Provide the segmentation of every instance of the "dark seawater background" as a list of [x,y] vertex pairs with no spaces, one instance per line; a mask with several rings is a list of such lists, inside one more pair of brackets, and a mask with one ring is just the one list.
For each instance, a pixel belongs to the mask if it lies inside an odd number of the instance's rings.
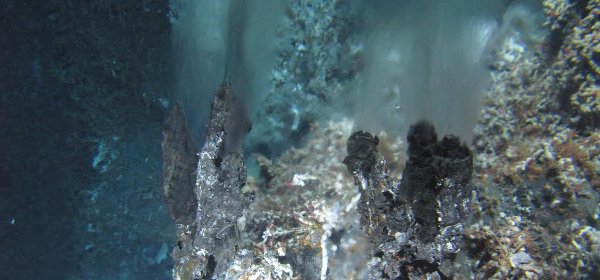
[[165,109],[160,100],[168,95],[170,54],[168,10],[167,1],[3,1],[0,6],[0,279],[169,279],[170,260],[168,256],[156,258],[163,244],[172,245],[173,226],[162,205],[160,138]]

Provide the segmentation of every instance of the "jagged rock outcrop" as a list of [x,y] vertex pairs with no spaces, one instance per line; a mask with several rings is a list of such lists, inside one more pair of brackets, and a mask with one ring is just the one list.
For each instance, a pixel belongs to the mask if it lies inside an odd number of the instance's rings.
[[412,126],[408,135],[409,157],[401,182],[395,182],[386,175],[385,162],[377,149],[378,139],[365,132],[356,132],[348,139],[348,155],[344,161],[356,180],[362,196],[357,208],[361,216],[361,224],[371,243],[370,252],[372,258],[370,264],[370,274],[372,279],[413,279],[450,277],[454,274],[451,261],[459,249],[464,228],[463,224],[469,209],[471,189],[470,180],[472,169],[472,156],[470,150],[455,137],[450,135],[438,141],[437,135],[433,126],[425,121]]
[[[192,196],[197,202],[192,223],[178,225],[178,235],[179,241],[172,254],[174,260],[173,279],[212,279],[216,275],[220,275],[234,256],[239,241],[238,220],[251,201],[251,195],[242,193],[242,188],[246,182],[246,171],[241,154],[235,153],[225,154],[225,144],[228,130],[231,126],[231,121],[235,106],[235,97],[231,88],[227,83],[223,83],[217,91],[212,101],[211,116],[207,126],[207,136],[204,144],[198,155],[197,169],[195,170]],[[180,190],[187,195],[191,194],[186,188],[185,174],[178,176],[172,176],[168,178],[184,178],[184,180],[173,180],[165,181],[165,185],[169,184],[169,190]],[[166,132],[165,141],[172,139],[184,142],[172,146],[183,148],[172,150],[177,153],[190,152],[187,145],[187,137],[172,137]],[[165,158],[184,161],[173,166],[186,166],[189,155],[176,156],[172,155]],[[176,213],[171,212],[174,217],[179,217],[181,205],[170,205],[169,209],[175,209]],[[167,202],[176,203],[180,201],[167,198]],[[184,168],[175,169],[180,171],[187,170]],[[173,194],[169,197],[178,197]],[[187,221],[188,217],[182,220]]]
[[195,180],[193,174],[197,161],[195,147],[188,130],[184,116],[180,106],[176,104],[171,111],[164,125],[163,132],[162,148],[163,152],[163,188],[164,198],[172,218],[176,223],[188,225],[192,223],[195,217],[197,204],[193,189]]

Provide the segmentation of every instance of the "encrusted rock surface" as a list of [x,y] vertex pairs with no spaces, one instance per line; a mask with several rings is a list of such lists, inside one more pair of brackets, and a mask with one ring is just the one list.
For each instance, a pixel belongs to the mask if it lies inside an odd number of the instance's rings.
[[197,203],[194,193],[194,183],[193,172],[197,163],[195,147],[187,128],[184,115],[177,103],[173,108],[165,123],[163,130],[162,151],[163,149],[163,190],[165,201],[175,223],[190,225],[195,219]]
[[[370,262],[370,279],[386,278],[391,279],[403,278],[416,279],[423,277],[451,277],[455,273],[451,267],[451,263],[455,255],[460,249],[465,219],[469,212],[471,188],[469,184],[472,170],[472,155],[468,148],[453,136],[446,136],[440,141],[432,125],[426,122],[421,122],[411,127],[408,137],[409,148],[408,152],[409,160],[404,170],[401,182],[390,180],[385,171],[384,166],[385,161],[377,151],[377,138],[361,131],[353,133],[348,142],[348,155],[345,162],[354,175],[361,194],[358,210],[361,216],[361,224],[371,244],[369,252],[372,258]],[[357,163],[361,158],[363,162]]]
[[473,207],[473,221],[467,230],[467,248],[473,262],[469,262],[469,271],[475,278],[504,279],[508,278],[539,279],[543,277],[583,279],[599,277],[598,262],[599,256],[597,238],[587,238],[597,233],[600,195],[600,133],[597,91],[600,76],[596,68],[598,49],[599,1],[578,1],[546,0],[543,4],[549,30],[545,40],[540,45],[529,45],[521,39],[520,34],[512,34],[505,39],[492,61],[492,85],[484,97],[485,106],[475,129],[474,149],[475,155],[475,183],[479,186]]
[[335,100],[343,100],[353,88],[348,86],[356,77],[361,67],[361,48],[356,47],[356,40],[352,38],[351,28],[357,23],[350,2],[334,0],[284,0],[283,4],[284,8],[284,19],[278,31],[277,46],[278,57],[270,76],[272,87],[263,102],[262,110],[258,112],[252,131],[248,135],[249,150],[262,153],[268,156],[280,156],[290,144],[295,144],[307,133],[311,123],[327,113],[326,107]]
[[[176,261],[175,276],[226,279],[378,279],[382,278],[529,279],[598,279],[600,254],[599,213],[600,159],[597,92],[598,1],[572,1],[548,0],[544,2],[548,31],[529,29],[540,34],[522,34],[508,32],[498,39],[497,51],[490,60],[492,83],[483,98],[484,108],[478,121],[471,152],[453,136],[438,140],[434,128],[423,122],[410,129],[407,166],[402,155],[402,141],[381,133],[376,136],[360,131],[349,137],[354,125],[346,119],[319,125],[311,118],[322,100],[335,95],[354,74],[342,75],[334,69],[340,49],[350,44],[336,40],[341,24],[335,26],[330,16],[343,10],[338,1],[307,1],[288,3],[286,30],[295,30],[290,36],[284,37],[279,62],[272,74],[273,90],[262,116],[264,128],[253,131],[252,148],[261,171],[261,178],[248,178],[244,189],[245,172],[237,156],[226,157],[222,151],[224,124],[220,121],[228,115],[220,102],[216,103],[207,141],[200,158],[195,194],[199,202],[196,223],[179,226],[179,243],[173,254]],[[289,137],[297,147],[288,148],[279,144]],[[253,204],[247,199],[249,192],[256,194]],[[315,11],[325,14],[322,18],[314,18]],[[219,191],[223,183],[228,193]],[[340,61],[353,61],[352,55]]]
[[[178,235],[179,241],[172,254],[175,263],[173,273],[174,279],[211,279],[223,272],[229,264],[236,253],[239,240],[238,220],[251,201],[251,194],[241,192],[246,182],[246,171],[241,155],[236,153],[223,154],[225,139],[235,100],[234,93],[227,83],[223,83],[216,93],[213,99],[211,117],[207,125],[208,131],[206,141],[199,153],[193,193],[197,202],[195,210],[195,218],[191,224],[178,224]],[[188,193],[185,185],[180,187],[174,186],[170,188]],[[175,181],[174,183],[188,183],[185,181]],[[174,152],[185,152],[181,149]]]

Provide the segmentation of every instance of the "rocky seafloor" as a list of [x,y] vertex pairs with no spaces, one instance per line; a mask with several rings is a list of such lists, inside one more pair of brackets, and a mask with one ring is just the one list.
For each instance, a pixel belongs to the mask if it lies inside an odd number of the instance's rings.
[[[321,26],[326,29],[308,28],[310,43],[294,41],[273,72],[274,94],[281,88],[291,87],[285,93],[310,88],[307,100],[300,99],[297,111],[274,102],[271,117],[277,132],[263,137],[285,138],[304,125],[304,139],[275,159],[259,153],[252,154],[260,169],[260,175],[246,176],[246,169],[237,156],[222,156],[229,111],[225,98],[215,98],[207,140],[199,154],[199,165],[194,175],[182,181],[195,183],[193,189],[181,188],[197,198],[197,213],[187,214],[186,222],[178,225],[179,242],[173,253],[175,279],[560,279],[600,279],[600,234],[598,222],[600,215],[600,104],[598,99],[600,72],[600,1],[547,1],[543,3],[547,32],[541,40],[530,40],[526,34],[516,32],[504,37],[490,60],[491,84],[483,98],[483,107],[476,126],[472,143],[466,144],[453,137],[438,138],[432,125],[420,123],[412,127],[407,139],[382,133],[355,132],[353,119],[341,118],[323,122],[311,121],[312,108],[299,104],[318,97],[313,91],[327,95],[342,89],[352,76],[331,76],[327,83],[320,80],[324,76],[306,67],[303,73],[294,73],[294,64],[309,56],[321,68],[336,64],[322,57],[354,60],[334,54],[320,55],[320,50],[342,48],[335,39],[337,30],[325,16],[311,21],[302,16],[303,5],[313,4],[312,9],[336,9],[335,1],[301,1],[288,7],[289,25]],[[189,158],[184,166],[197,166]],[[170,206],[177,205],[178,200],[170,200]],[[176,124],[184,120],[170,120]]]

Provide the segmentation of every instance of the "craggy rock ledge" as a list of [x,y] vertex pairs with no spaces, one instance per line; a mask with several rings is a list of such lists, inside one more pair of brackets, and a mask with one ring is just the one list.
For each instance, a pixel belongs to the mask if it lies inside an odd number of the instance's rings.
[[[252,200],[251,194],[243,194],[241,190],[246,182],[246,170],[241,153],[224,153],[226,137],[235,105],[235,97],[231,88],[227,83],[223,83],[216,93],[212,101],[211,116],[207,126],[207,135],[205,143],[198,155],[197,168],[194,173],[188,173],[190,157],[195,154],[191,151],[182,113],[177,113],[178,107],[174,107],[174,112],[167,121],[163,143],[165,163],[165,199],[174,219],[178,224],[178,242],[172,253],[174,262],[173,279],[211,279],[223,272],[232,260],[239,243],[238,220]],[[194,211],[188,211],[190,203],[194,203]],[[188,188],[190,182],[194,182],[192,187]]]
[[391,180],[386,173],[385,162],[377,149],[378,139],[363,131],[353,132],[348,141],[348,155],[344,161],[353,175],[362,195],[358,208],[361,218],[361,224],[370,241],[370,279],[437,279],[450,278],[457,273],[451,262],[459,250],[464,230],[464,222],[469,211],[471,190],[472,156],[471,151],[455,137],[450,135],[438,141],[434,126],[424,121],[412,126],[408,134],[409,158],[400,183]]

